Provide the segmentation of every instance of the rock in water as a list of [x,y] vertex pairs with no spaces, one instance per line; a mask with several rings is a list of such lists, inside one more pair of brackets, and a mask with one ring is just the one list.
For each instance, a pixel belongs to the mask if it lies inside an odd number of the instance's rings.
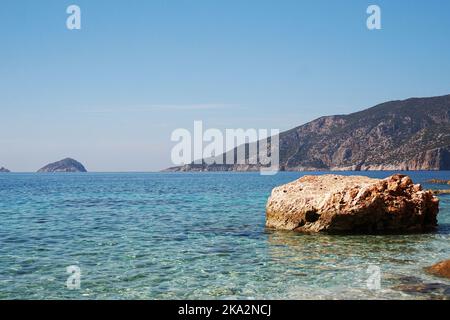
[[70,158],[67,158],[62,160],[49,164],[42,168],[37,171],[40,172],[87,172],[87,171],[83,165],[79,162],[75,160]]
[[360,233],[423,232],[434,229],[437,225],[437,216],[439,209],[439,201],[431,191],[424,191],[419,184],[414,184],[408,176],[397,174],[382,180],[361,176],[348,176],[334,175],[306,176],[285,185],[274,188],[266,206],[266,226],[270,228],[303,232]]
[[450,279],[450,260],[445,260],[434,265],[426,268],[425,270],[431,274],[435,275],[436,276],[448,278]]
[[8,173],[11,171],[3,167],[0,167],[0,173]]

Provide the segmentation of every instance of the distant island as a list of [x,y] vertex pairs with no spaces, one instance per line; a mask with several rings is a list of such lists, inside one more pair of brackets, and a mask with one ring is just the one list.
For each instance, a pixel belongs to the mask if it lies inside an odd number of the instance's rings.
[[[325,116],[280,134],[280,171],[329,171],[404,170],[450,170],[450,95],[436,97],[420,98],[411,98],[406,100],[386,102],[365,110],[347,115]],[[255,171],[260,169],[257,165],[238,165],[204,164],[191,164],[169,168],[163,171]]]
[[37,172],[41,173],[48,172],[87,172],[87,171],[83,165],[79,162],[73,159],[69,158],[65,158],[65,159],[52,163],[49,164],[38,170]]
[[8,173],[11,171],[3,167],[0,167],[0,173]]

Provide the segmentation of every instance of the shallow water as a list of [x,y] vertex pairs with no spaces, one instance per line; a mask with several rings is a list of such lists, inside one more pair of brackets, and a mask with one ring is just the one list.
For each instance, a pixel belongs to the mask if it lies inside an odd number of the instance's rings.
[[[450,281],[425,274],[423,267],[450,257],[450,195],[440,196],[439,229],[435,233],[420,235],[361,236],[302,235],[291,232],[270,231],[264,228],[265,204],[272,188],[300,177],[303,173],[283,173],[273,176],[261,176],[255,173],[110,173],[66,174],[0,174],[0,299],[202,299],[392,299],[450,299]],[[81,289],[70,290],[66,286],[66,268],[72,265],[81,267]],[[409,172],[414,181],[420,183],[430,178],[450,179],[450,172]],[[381,283],[380,289],[369,289],[366,284],[370,274],[366,271],[371,264],[380,267]],[[390,172],[371,172],[363,174],[375,177],[387,177]],[[448,186],[424,185],[428,188],[443,188]]]

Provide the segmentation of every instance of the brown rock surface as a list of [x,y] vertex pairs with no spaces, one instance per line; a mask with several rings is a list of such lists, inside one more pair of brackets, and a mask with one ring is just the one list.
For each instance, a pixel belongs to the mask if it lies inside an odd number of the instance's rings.
[[426,271],[430,273],[431,274],[441,277],[449,278],[450,280],[450,260],[445,260],[434,265],[426,268]]
[[285,185],[274,188],[266,206],[266,227],[284,230],[292,230],[300,232],[362,233],[417,232],[424,232],[436,228],[439,201],[431,191],[424,191],[420,185],[414,184],[408,176],[400,175],[394,175],[385,179],[377,179],[361,176],[322,175],[318,176],[306,176]]

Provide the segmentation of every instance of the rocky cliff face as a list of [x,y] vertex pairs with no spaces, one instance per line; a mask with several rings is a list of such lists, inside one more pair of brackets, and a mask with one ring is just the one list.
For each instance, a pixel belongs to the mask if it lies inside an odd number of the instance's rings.
[[421,232],[432,230],[437,226],[437,217],[439,200],[429,191],[422,190],[421,186],[413,183],[409,176],[395,175],[385,179],[375,179],[359,176],[320,175],[322,176],[305,176],[297,180],[274,189],[267,203],[266,210],[266,226],[271,228],[304,232],[359,233]]
[[[450,95],[426,98],[415,98],[399,101],[393,101],[381,104],[363,111],[347,115],[326,116],[280,134],[280,169],[288,171],[336,170],[450,170]],[[258,170],[257,166],[229,165],[218,166],[204,165],[187,165],[189,166],[169,168],[169,171],[232,171],[247,171]]]
[[49,164],[42,168],[37,171],[39,172],[88,172],[82,164],[75,160],[70,158],[67,158],[62,160]]

